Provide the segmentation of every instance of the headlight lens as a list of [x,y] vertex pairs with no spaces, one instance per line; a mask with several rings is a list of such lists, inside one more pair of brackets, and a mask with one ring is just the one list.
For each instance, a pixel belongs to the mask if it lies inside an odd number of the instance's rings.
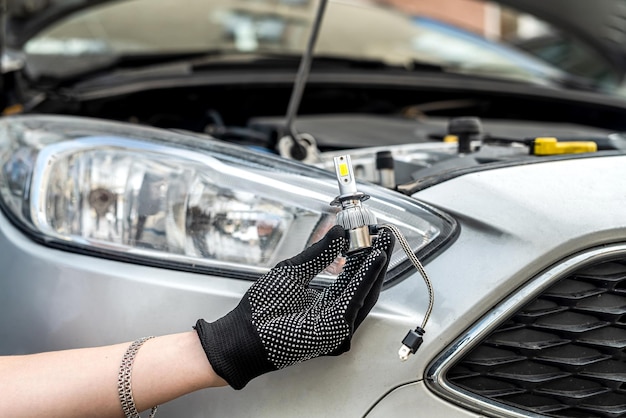
[[211,156],[144,142],[114,137],[87,137],[50,145],[39,153],[35,166],[42,169],[35,171],[32,184],[37,193],[31,193],[31,218],[35,226],[47,235],[89,244],[113,246],[122,250],[131,248],[226,262],[263,266],[274,264],[281,245],[288,241],[286,231],[297,229],[312,230],[321,218],[320,212],[306,209],[308,198],[301,186],[283,183],[278,177],[268,178],[254,169],[244,170],[226,165]]
[[[339,193],[333,173],[212,140],[132,125],[66,117],[19,116],[0,119],[0,188],[3,207],[12,219],[33,237],[48,244],[136,262],[255,278],[283,259],[293,256],[320,238],[335,221],[335,208],[328,203]],[[451,235],[454,225],[450,218],[401,195],[370,185],[362,185],[361,190],[373,197],[367,202],[381,223],[390,222],[401,228],[415,251],[428,252]],[[390,264],[390,278],[397,276],[406,257],[397,249]]]

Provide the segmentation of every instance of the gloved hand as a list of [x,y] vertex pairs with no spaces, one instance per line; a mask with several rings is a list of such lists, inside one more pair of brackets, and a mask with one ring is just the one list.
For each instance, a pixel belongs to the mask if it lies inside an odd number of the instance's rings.
[[344,229],[336,225],[321,240],[298,255],[280,263],[251,286],[235,309],[215,322],[209,323],[200,318],[195,327],[205,352],[215,372],[236,389],[241,389],[252,379],[262,374],[279,369],[323,355],[338,355],[349,350],[353,333],[365,318],[376,302],[385,276],[395,239],[385,228],[369,251],[348,256],[343,271],[331,285],[321,291],[307,287],[311,280],[335,260],[347,247]]

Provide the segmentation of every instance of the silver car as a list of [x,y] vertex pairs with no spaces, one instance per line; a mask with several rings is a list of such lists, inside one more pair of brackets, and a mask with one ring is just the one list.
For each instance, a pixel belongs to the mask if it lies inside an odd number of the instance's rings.
[[[351,351],[339,357],[323,357],[260,377],[240,391],[224,388],[199,391],[159,407],[158,417],[282,417],[497,416],[626,417],[626,100],[518,51],[515,61],[453,62],[432,48],[418,48],[430,33],[407,14],[369,2],[333,1],[328,4],[309,75],[298,71],[319,3],[307,0],[255,1],[133,0],[113,2],[9,2],[3,48],[3,114],[0,124],[0,356],[110,344],[191,329],[197,319],[216,320],[231,310],[256,278],[318,240],[336,221],[337,208],[329,204],[339,193],[332,158],[349,154],[367,205],[380,222],[396,225],[425,270],[422,275],[399,244],[395,247],[381,298],[353,338]],[[411,355],[401,351],[407,335],[424,324],[423,344]],[[585,1],[573,1],[555,26],[577,16]],[[620,8],[619,2],[606,0],[596,9],[599,19]],[[315,279],[311,286],[326,287],[337,273],[329,270]],[[603,38],[594,45],[611,57],[618,50]],[[294,84],[303,88],[302,102],[294,101]],[[547,12],[530,0],[525,11]]]

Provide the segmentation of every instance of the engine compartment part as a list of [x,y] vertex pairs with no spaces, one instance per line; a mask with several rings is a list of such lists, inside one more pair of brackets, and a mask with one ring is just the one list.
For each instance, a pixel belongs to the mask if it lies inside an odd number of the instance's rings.
[[[373,71],[352,71],[350,80],[346,69],[325,72],[318,69],[311,73],[293,129],[311,140],[304,142],[308,156],[306,163],[328,168],[333,156],[349,150],[354,159],[358,179],[381,183],[381,173],[375,166],[375,152],[392,151],[395,185],[388,183],[387,188],[399,190],[396,186],[444,173],[506,161],[530,160],[527,140],[539,137],[555,137],[560,140],[594,140],[600,149],[626,149],[626,143],[619,133],[626,129],[626,106],[613,100],[600,104],[598,95],[549,89],[483,80],[468,80],[462,85],[427,77],[380,74]],[[255,73],[253,81],[250,70],[243,73],[232,70],[227,73],[194,74],[184,79],[132,80],[117,79],[78,82],[65,89],[56,89],[26,112],[63,114],[101,118],[205,135],[265,152],[289,155],[292,141],[281,148],[281,142],[288,130],[285,112],[292,89],[293,74],[275,70]],[[444,141],[454,120],[472,120],[476,123],[469,135],[477,137],[463,153],[453,153]],[[400,148],[417,144],[426,146],[408,153]],[[361,155],[352,151],[366,148],[373,150]]]

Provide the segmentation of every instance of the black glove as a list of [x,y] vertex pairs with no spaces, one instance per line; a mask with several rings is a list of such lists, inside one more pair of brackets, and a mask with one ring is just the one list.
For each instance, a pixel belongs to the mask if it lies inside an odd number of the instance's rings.
[[321,240],[298,255],[280,263],[251,286],[235,309],[215,322],[209,323],[200,318],[195,327],[205,352],[215,372],[236,389],[241,389],[252,379],[260,375],[323,355],[338,355],[349,350],[352,335],[377,301],[385,276],[395,239],[386,229],[382,231],[371,249],[359,254],[348,256],[343,271],[331,285],[321,291],[307,287],[311,280],[335,260],[347,247],[344,229],[336,225]]

